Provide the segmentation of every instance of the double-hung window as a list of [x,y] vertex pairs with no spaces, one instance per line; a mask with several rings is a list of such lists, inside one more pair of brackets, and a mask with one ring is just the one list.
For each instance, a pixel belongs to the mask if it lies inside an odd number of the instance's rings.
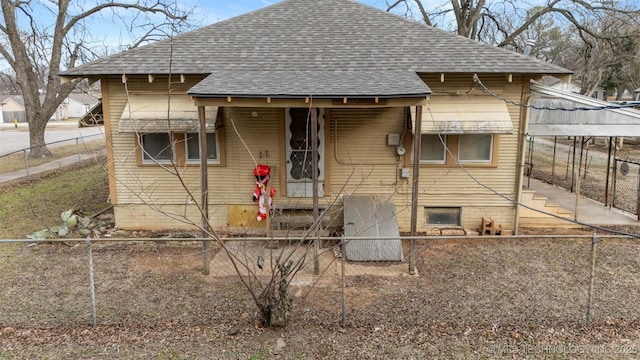
[[464,134],[458,136],[458,161],[462,163],[492,163],[493,143],[493,134]]
[[142,161],[144,163],[169,163],[173,159],[173,151],[172,136],[168,133],[146,133],[139,136]]
[[[200,159],[200,145],[199,140],[198,133],[185,133],[185,140],[186,158],[188,163],[199,163]],[[207,133],[207,152],[206,154],[208,163],[219,164],[220,162],[218,143],[217,134],[219,133]]]
[[483,166],[493,166],[497,165],[499,134],[513,134],[513,125],[510,113],[505,102],[490,96],[479,95],[475,96],[443,96],[431,96],[430,103],[422,108],[422,118],[421,127],[417,129],[414,115],[416,111],[415,107],[411,108],[413,135],[421,135],[420,164],[433,165],[455,166],[459,164]]
[[446,135],[421,134],[421,147],[420,162],[427,164],[445,164],[447,156],[445,144],[446,144]]
[[[199,163],[200,151],[198,134],[200,127],[199,110],[186,94],[158,94],[129,94],[127,103],[118,123],[118,131],[122,133],[133,133],[137,135],[137,160],[139,165],[167,164],[173,162],[180,166]],[[206,155],[209,164],[223,165],[221,153],[223,135],[218,135],[222,127],[222,120],[218,118],[219,108],[214,106],[205,106],[205,130],[207,134],[207,148]]]

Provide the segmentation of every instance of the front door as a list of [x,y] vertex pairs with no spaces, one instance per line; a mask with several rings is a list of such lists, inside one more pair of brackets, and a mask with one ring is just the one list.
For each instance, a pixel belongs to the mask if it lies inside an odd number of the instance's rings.
[[[287,197],[313,197],[312,160],[311,123],[312,122],[310,108],[287,108],[285,117],[286,139]],[[318,197],[324,196],[324,115],[323,109],[314,108],[317,113],[318,125],[317,129],[318,165]]]

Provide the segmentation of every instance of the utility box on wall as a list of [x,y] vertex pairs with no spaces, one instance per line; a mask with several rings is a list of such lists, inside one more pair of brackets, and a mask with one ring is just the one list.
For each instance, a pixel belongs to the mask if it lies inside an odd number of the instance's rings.
[[388,134],[387,137],[387,145],[390,146],[399,146],[400,144],[400,134]]

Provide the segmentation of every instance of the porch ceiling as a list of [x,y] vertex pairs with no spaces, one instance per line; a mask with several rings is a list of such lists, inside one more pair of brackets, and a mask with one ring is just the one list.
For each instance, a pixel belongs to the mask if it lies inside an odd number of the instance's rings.
[[194,97],[213,98],[254,98],[297,99],[309,98],[313,99],[370,98],[392,99],[397,98],[425,98],[431,94],[431,90],[415,72],[406,70],[370,71],[297,71],[250,71],[220,70],[213,72],[206,78],[189,90],[188,94]]

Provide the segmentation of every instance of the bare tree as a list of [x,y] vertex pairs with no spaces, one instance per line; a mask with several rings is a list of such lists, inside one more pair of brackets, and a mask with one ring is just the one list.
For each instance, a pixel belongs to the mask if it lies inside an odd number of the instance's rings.
[[[121,3],[111,0],[107,0],[87,8],[84,1],[61,0],[54,2],[42,1],[0,0],[3,14],[0,30],[2,37],[0,44],[0,53],[11,67],[24,99],[30,135],[31,157],[43,157],[51,154],[45,145],[44,134],[47,123],[58,107],[75,87],[79,80],[61,84],[58,75],[60,70],[73,68],[79,63],[95,58],[90,48],[90,29],[87,23],[90,19],[106,12],[132,14],[133,22],[129,20],[129,31],[136,27],[144,33],[135,41],[133,46],[169,34],[186,26],[186,13],[180,11],[168,1],[154,0],[142,0]],[[52,23],[42,23],[52,18]]]
[[427,9],[423,0],[387,0],[387,10],[399,12],[406,17],[417,18],[427,24],[437,26],[438,22],[443,23],[448,30],[456,31],[459,35],[523,53],[529,48],[531,56],[574,70],[582,86],[581,93],[590,95],[597,87],[602,86],[612,95],[622,96],[625,90],[631,91],[640,85],[640,9],[622,1],[547,0],[544,4],[531,5],[526,2],[511,0],[488,1],[484,0],[458,0],[442,1]]
[[579,33],[598,37],[597,31],[589,27],[590,19],[613,14],[626,17],[631,20],[640,10],[628,6],[624,3],[619,1],[548,0],[543,4],[531,5],[525,2],[510,0],[493,1],[479,0],[457,0],[443,1],[429,9],[425,7],[423,0],[398,0],[391,2],[387,1],[387,11],[399,11],[405,14],[413,14],[416,10],[421,16],[420,20],[429,25],[435,24],[440,20],[447,22],[446,17],[455,19],[455,26],[452,30],[462,36],[491,43],[500,47],[512,46],[517,48],[517,39],[523,35],[540,19],[549,13],[560,23],[572,24]]
[[11,74],[0,72],[0,93],[5,95],[16,94],[18,93],[19,89],[18,85],[17,85],[15,77]]

